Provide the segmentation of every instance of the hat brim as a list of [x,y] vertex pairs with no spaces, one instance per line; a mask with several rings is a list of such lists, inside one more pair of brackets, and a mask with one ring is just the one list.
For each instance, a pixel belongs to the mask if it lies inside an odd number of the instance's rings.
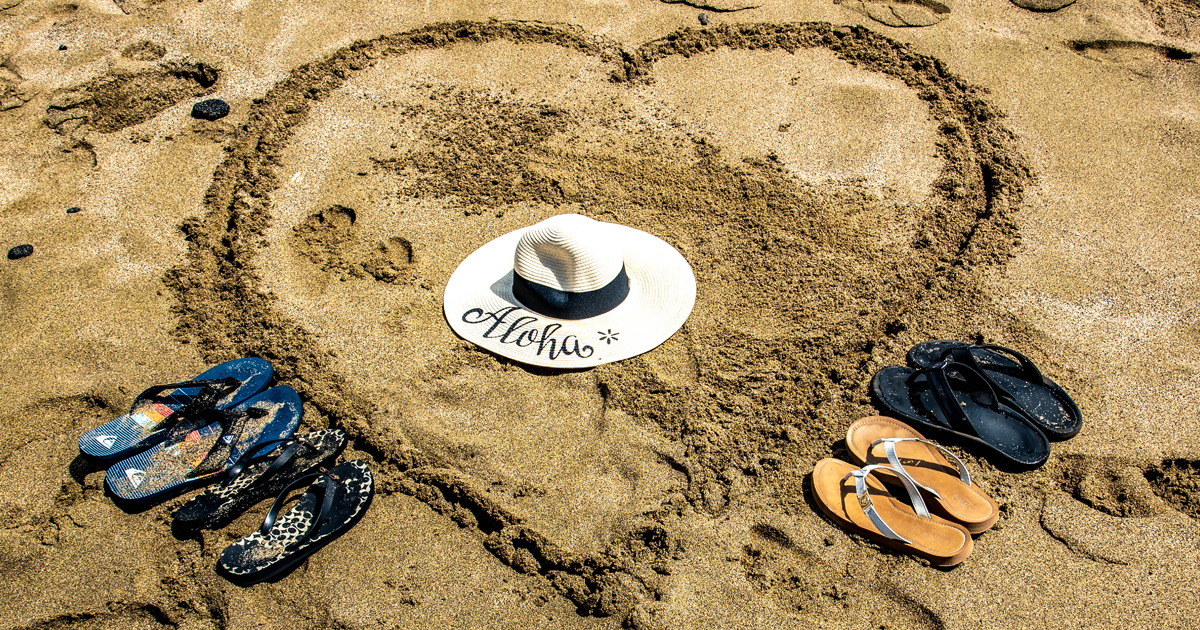
[[594,317],[577,320],[556,319],[525,309],[512,293],[514,251],[526,228],[521,228],[490,241],[463,260],[447,282],[444,295],[444,313],[452,329],[464,339],[497,354],[530,365],[570,369],[591,367],[636,356],[661,345],[683,325],[695,304],[696,282],[690,265],[674,247],[655,236],[627,226],[607,223],[604,227],[613,229],[614,241],[623,247],[625,268],[630,284],[629,296],[614,309]]

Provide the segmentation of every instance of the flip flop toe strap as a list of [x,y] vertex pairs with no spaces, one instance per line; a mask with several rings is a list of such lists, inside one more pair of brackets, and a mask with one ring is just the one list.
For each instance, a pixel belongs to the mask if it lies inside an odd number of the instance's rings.
[[134,406],[153,399],[163,392],[170,390],[195,388],[200,387],[204,388],[193,399],[193,401],[202,401],[203,406],[211,406],[237,388],[243,383],[237,379],[230,376],[218,379],[197,380],[153,386],[145,390],[135,399]]
[[[172,430],[181,423],[215,407],[218,402],[241,386],[242,382],[230,376],[218,379],[197,380],[153,386],[143,391],[135,400],[133,407],[136,408],[141,404],[154,399],[160,394],[166,391],[202,387],[201,391],[189,401],[162,419],[153,430],[154,434]],[[168,434],[168,441],[172,434]]]
[[[916,372],[927,374],[930,385],[935,401],[946,417],[952,429],[979,438],[979,433],[974,426],[970,418],[963,410],[954,392],[956,390],[968,393],[975,403],[986,408],[999,411],[1001,403],[1024,417],[1028,417],[1027,413],[1013,402],[1012,396],[1006,391],[996,385],[981,372],[970,365],[952,360],[944,360]],[[956,387],[949,375],[950,370],[956,372],[967,389]]]
[[[951,451],[933,442],[918,438],[883,438],[874,441],[870,446],[871,449],[880,444],[884,445],[885,454],[890,465],[896,469],[907,471],[897,454],[895,448],[895,444],[901,442],[915,442],[933,446],[949,457],[954,463],[959,473],[959,479],[968,486],[972,485],[970,474],[964,463]],[[941,500],[941,496],[935,490],[923,485],[917,484],[923,489]]]
[[321,494],[321,502],[306,531],[290,542],[293,543],[302,542],[318,531],[326,516],[332,508],[336,492],[337,481],[322,471],[301,476],[288,485],[276,498],[268,512],[259,532],[264,538],[269,535],[289,494],[294,490],[307,486],[309,491]]
[[852,471],[843,478],[843,482],[850,477],[854,477],[856,494],[860,506],[877,530],[888,538],[911,544],[911,542],[898,534],[884,521],[875,508],[869,492],[866,477],[878,469],[888,470],[894,473],[900,478],[908,492],[913,508],[917,515],[926,518],[931,518],[927,507],[918,490],[918,485],[907,473],[902,470],[883,465],[869,465],[860,469]]
[[1044,376],[1031,360],[1024,355],[1012,349],[998,345],[986,344],[973,344],[969,346],[959,346],[947,349],[942,356],[943,360],[949,358],[955,361],[968,364],[980,371],[984,372],[983,366],[979,363],[977,358],[973,355],[972,350],[987,350],[1016,359],[1023,379],[1039,385],[1047,386]]
[[258,483],[269,478],[293,460],[301,449],[314,450],[312,446],[295,438],[283,438],[260,443],[246,452],[228,472],[228,479],[233,480],[240,476],[250,464],[265,460],[270,457],[273,450],[280,449],[279,454],[274,456],[274,461],[260,474],[254,483]]

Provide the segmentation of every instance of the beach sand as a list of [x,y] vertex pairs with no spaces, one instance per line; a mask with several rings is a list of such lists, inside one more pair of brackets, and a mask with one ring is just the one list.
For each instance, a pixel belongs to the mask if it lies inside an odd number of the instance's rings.
[[[31,257],[0,261],[0,608],[1,628],[602,628],[1194,628],[1200,536],[1200,193],[1200,6],[1192,0],[906,2],[700,3],[630,1],[283,3],[254,0],[0,0],[0,250],[31,243]],[[146,386],[183,380],[224,359],[261,355],[304,399],[303,431],[336,426],[351,436],[345,458],[370,462],[379,492],[359,525],[278,581],[240,589],[214,573],[216,556],[259,525],[266,503],[218,531],[177,538],[169,518],[190,494],[129,514],[104,495],[104,469],[78,456],[78,435],[122,413]],[[839,529],[817,511],[806,479],[820,458],[846,458],[845,427],[874,413],[866,386],[876,369],[902,364],[910,346],[937,337],[985,341],[1022,350],[1078,401],[1086,425],[1038,470],[1015,475],[964,453],[975,479],[1001,506],[1001,518],[960,567],[940,570]],[[523,367],[458,339],[442,316],[442,289],[460,260],[496,236],[566,211],[637,227],[672,243],[692,265],[699,285],[695,311],[677,335],[643,356],[581,372]],[[191,106],[206,97],[227,100],[232,113],[217,122],[192,119]]]

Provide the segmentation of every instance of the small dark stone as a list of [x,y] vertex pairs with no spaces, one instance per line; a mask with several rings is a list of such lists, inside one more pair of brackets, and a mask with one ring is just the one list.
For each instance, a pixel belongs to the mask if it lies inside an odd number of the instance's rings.
[[701,25],[707,25],[709,22],[709,16],[705,13],[701,13],[698,17],[699,21]]
[[82,208],[78,207],[70,207],[65,211],[69,214],[77,213],[82,211]]
[[194,118],[212,121],[225,117],[230,112],[230,108],[228,104],[222,100],[218,99],[210,99],[194,104],[191,116]]
[[7,256],[11,260],[15,260],[29,256],[33,253],[33,246],[28,244],[24,244],[13,247],[9,250]]
[[67,46],[65,45],[60,45],[58,48],[59,51],[62,51],[67,50]]

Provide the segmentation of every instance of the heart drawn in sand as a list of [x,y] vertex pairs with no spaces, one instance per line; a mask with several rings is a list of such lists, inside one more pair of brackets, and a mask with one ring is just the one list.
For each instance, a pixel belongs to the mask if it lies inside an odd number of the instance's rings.
[[[628,52],[612,41],[574,28],[532,23],[445,23],[359,43],[296,70],[257,101],[214,175],[206,215],[184,226],[193,245],[188,262],[167,277],[182,305],[181,329],[210,351],[267,356],[314,408],[379,455],[382,479],[390,479],[461,524],[484,532],[492,553],[520,571],[565,576],[554,583],[585,612],[622,615],[653,600],[647,581],[597,559],[626,553],[637,566],[666,562],[682,549],[664,524],[685,509],[721,514],[758,487],[791,501],[799,490],[778,471],[802,469],[824,453],[856,409],[880,348],[929,315],[965,321],[980,270],[1007,257],[1016,236],[1011,217],[1030,174],[1000,116],[975,89],[952,77],[941,63],[868,31],[817,24],[748,24],[677,32]],[[674,338],[647,355],[582,373],[526,369],[480,351],[453,336],[441,315],[441,290],[459,260],[495,236],[566,211],[649,231],[675,246],[693,266],[700,289],[693,316]],[[597,331],[601,343],[618,343],[620,331]],[[218,329],[203,325],[215,312],[229,325]]]

